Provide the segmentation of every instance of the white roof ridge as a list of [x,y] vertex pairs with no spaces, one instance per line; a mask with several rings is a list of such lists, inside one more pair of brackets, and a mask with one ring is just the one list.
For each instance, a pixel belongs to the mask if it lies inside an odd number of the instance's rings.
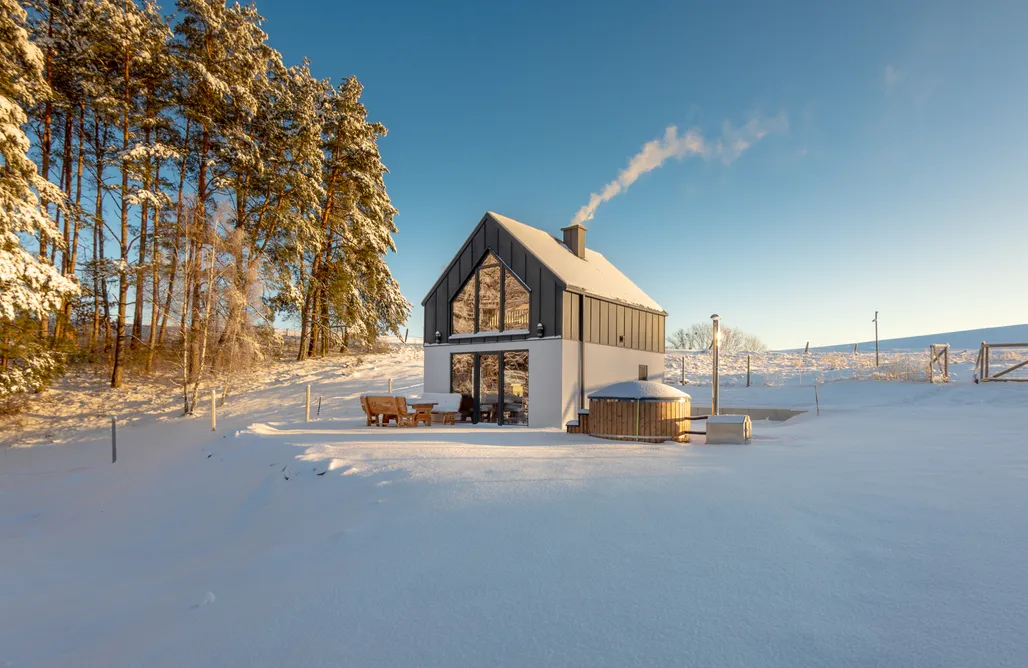
[[512,235],[553,274],[563,281],[569,290],[598,298],[641,308],[665,314],[663,308],[615,266],[600,252],[586,247],[586,258],[581,258],[567,247],[562,240],[545,231],[492,211],[486,213]]

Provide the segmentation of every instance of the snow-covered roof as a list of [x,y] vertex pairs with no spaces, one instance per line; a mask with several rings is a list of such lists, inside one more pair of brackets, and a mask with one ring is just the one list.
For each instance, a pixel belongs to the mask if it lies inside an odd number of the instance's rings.
[[669,399],[673,400],[684,399],[691,399],[690,395],[674,387],[658,382],[633,380],[618,383],[608,386],[589,395],[591,399],[605,398],[651,400],[660,399]]
[[502,226],[555,275],[564,282],[570,291],[598,297],[663,313],[662,307],[645,293],[601,254],[587,247],[585,259],[579,258],[559,240],[546,232],[494,212],[487,212],[489,216]]

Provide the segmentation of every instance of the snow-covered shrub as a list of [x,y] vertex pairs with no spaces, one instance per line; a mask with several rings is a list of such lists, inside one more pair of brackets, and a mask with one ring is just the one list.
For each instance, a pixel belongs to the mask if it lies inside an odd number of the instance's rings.
[[927,356],[917,355],[909,355],[886,361],[875,370],[873,376],[874,380],[923,382],[927,380]]
[[48,351],[40,351],[31,355],[8,360],[7,368],[0,369],[0,399],[7,399],[19,394],[41,391],[47,387],[64,373],[66,357],[63,353]]

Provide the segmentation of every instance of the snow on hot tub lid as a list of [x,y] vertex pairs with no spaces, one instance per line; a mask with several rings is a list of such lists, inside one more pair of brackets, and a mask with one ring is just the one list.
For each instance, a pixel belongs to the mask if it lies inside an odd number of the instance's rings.
[[691,399],[690,395],[674,387],[658,382],[633,380],[613,384],[589,395],[590,399],[616,399],[639,400],[668,400]]

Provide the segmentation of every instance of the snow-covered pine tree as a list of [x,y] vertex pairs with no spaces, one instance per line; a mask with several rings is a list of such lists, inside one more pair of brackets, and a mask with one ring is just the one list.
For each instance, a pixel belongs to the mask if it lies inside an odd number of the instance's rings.
[[[188,339],[184,359],[186,386],[198,383],[204,371],[200,362],[201,327],[207,331],[201,303],[205,275],[196,265],[204,245],[214,246],[217,234],[208,215],[212,197],[229,187],[232,174],[242,166],[257,160],[244,132],[257,110],[259,90],[273,52],[265,45],[267,36],[260,27],[262,20],[253,6],[226,6],[222,0],[178,0],[179,19],[175,29],[176,36],[173,48],[179,67],[178,92],[183,116],[196,126],[194,153],[197,161],[195,196],[186,270],[186,286],[190,322],[187,328],[183,312],[183,336]],[[185,392],[184,412],[191,413],[190,392]],[[214,286],[208,284],[207,293],[212,293]]]
[[54,202],[64,199],[60,190],[42,178],[29,156],[30,142],[23,129],[28,119],[24,109],[51,93],[43,78],[44,60],[42,53],[28,38],[25,10],[14,0],[0,0],[0,310],[0,397],[41,388],[60,368],[60,356],[45,350],[36,335],[40,316],[56,311],[62,300],[77,294],[78,284],[39,255],[31,253],[22,243],[23,238],[34,236],[49,244],[63,245],[63,239],[59,229],[41,206],[40,196]]
[[277,53],[270,60],[269,76],[260,87],[257,113],[249,124],[247,135],[258,159],[253,163],[241,162],[232,173],[232,193],[236,209],[235,226],[229,247],[234,269],[227,317],[219,345],[222,364],[235,364],[241,359],[255,359],[259,341],[253,323],[269,325],[273,319],[255,291],[262,278],[269,281],[281,271],[276,265],[295,257],[286,249],[297,243],[303,244],[317,234],[318,211],[323,193],[321,186],[321,131],[319,106],[327,84],[312,78],[307,63],[289,68],[283,66]]
[[396,331],[409,314],[410,304],[402,297],[385,261],[385,254],[396,251],[392,236],[397,230],[394,220],[397,211],[392,205],[384,184],[385,169],[378,147],[378,139],[387,133],[384,125],[367,121],[367,110],[359,100],[364,88],[354,76],[339,87],[328,91],[323,105],[325,202],[322,206],[322,239],[311,260],[301,314],[301,343],[298,358],[327,351],[333,324],[342,326],[348,337],[355,337],[364,342],[373,342],[381,331]]

